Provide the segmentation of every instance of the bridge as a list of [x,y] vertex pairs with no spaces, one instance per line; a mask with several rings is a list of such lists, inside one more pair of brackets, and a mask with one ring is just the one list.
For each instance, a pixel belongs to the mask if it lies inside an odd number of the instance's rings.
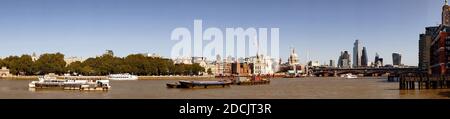
[[349,73],[357,75],[372,76],[379,76],[387,74],[394,75],[410,73],[417,73],[421,71],[417,68],[403,68],[389,67],[371,68],[373,67],[359,68],[338,68],[322,67],[318,67],[316,68],[312,68],[312,74],[316,76],[325,76],[323,77],[332,76],[339,76],[343,74],[347,74]]

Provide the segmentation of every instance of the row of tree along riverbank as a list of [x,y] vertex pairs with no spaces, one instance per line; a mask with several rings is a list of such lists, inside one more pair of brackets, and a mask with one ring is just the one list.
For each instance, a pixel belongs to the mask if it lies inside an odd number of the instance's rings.
[[[212,76],[138,76],[138,79],[141,80],[213,80],[217,78],[213,76]],[[67,77],[63,76],[59,76],[56,78],[62,79],[66,78],[83,80],[90,79],[107,79],[107,76],[69,76]],[[10,76],[8,77],[0,77],[0,79],[13,80],[34,80],[38,79],[38,76]]]
[[129,73],[142,76],[179,75],[198,75],[204,72],[212,73],[211,70],[206,70],[198,64],[174,64],[172,59],[148,57],[141,54],[132,54],[125,57],[117,57],[112,54],[106,54],[92,58],[88,58],[82,62],[77,61],[67,65],[64,59],[64,54],[58,53],[52,54],[44,54],[34,61],[30,55],[14,56],[10,56],[0,60],[0,66],[7,66],[10,70],[11,74],[25,76],[42,75],[50,73],[55,73],[60,75],[68,73],[74,74],[78,74],[86,76],[102,76],[110,74],[123,73]]

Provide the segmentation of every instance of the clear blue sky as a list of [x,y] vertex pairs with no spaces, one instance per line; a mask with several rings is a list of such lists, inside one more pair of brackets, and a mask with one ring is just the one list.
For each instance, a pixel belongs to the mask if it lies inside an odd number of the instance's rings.
[[203,19],[203,28],[210,27],[218,27],[223,29],[227,27],[265,27],[269,28],[276,27],[280,28],[280,54],[285,62],[290,46],[296,47],[302,63],[306,62],[306,52],[309,51],[311,60],[318,60],[322,63],[330,59],[336,60],[342,50],[352,50],[354,40],[358,38],[367,49],[369,56],[369,61],[373,61],[376,51],[385,59],[385,63],[392,64],[391,52],[400,52],[403,56],[403,63],[410,65],[417,65],[418,38],[420,33],[424,32],[424,27],[438,24],[440,20],[441,9],[444,0],[0,0],[0,56],[50,52],[60,52],[70,56],[77,56],[88,57],[102,54],[107,49],[112,49],[117,55],[122,56],[133,53],[154,52],[169,57],[171,48],[175,42],[170,40],[171,31],[178,27],[189,27],[192,31],[193,19]]

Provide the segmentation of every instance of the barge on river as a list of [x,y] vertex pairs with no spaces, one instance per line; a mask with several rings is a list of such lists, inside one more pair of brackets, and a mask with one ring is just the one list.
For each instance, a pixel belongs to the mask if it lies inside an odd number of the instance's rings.
[[55,89],[74,90],[107,90],[111,89],[111,87],[109,83],[109,80],[84,80],[64,79],[57,79],[56,77],[42,76],[44,77],[39,77],[39,81],[33,81],[30,83],[29,84],[29,88],[40,89]]
[[233,83],[229,81],[188,81],[182,80],[177,83],[171,83],[167,84],[167,87],[170,88],[205,88],[220,87],[218,88],[231,87],[229,86]]
[[230,79],[233,83],[235,85],[257,85],[270,84],[270,79],[261,77],[262,76],[235,76]]

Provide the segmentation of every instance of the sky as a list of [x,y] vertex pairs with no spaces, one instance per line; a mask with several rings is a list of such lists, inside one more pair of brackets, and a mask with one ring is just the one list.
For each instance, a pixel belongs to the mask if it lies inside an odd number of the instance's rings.
[[385,64],[392,64],[392,52],[398,52],[402,54],[402,63],[409,65],[417,65],[418,55],[418,46],[419,34],[424,32],[425,27],[439,24],[441,11],[444,0],[0,0],[0,57],[5,57],[11,55],[51,53],[60,52],[68,56],[91,57],[103,54],[108,49],[113,50],[116,55],[121,56],[137,53],[157,53],[166,57],[170,56],[172,46],[178,42],[170,40],[172,30],[179,27],[186,27],[193,31],[193,20],[198,19],[203,20],[203,28],[214,27],[224,29],[230,27],[280,28],[280,56],[285,62],[289,54],[289,48],[294,47],[300,57],[300,62],[305,64],[309,60],[324,62],[337,59],[342,51],[346,50],[352,53],[353,43],[358,38],[367,49],[369,61],[373,61],[376,52],[385,60]]

